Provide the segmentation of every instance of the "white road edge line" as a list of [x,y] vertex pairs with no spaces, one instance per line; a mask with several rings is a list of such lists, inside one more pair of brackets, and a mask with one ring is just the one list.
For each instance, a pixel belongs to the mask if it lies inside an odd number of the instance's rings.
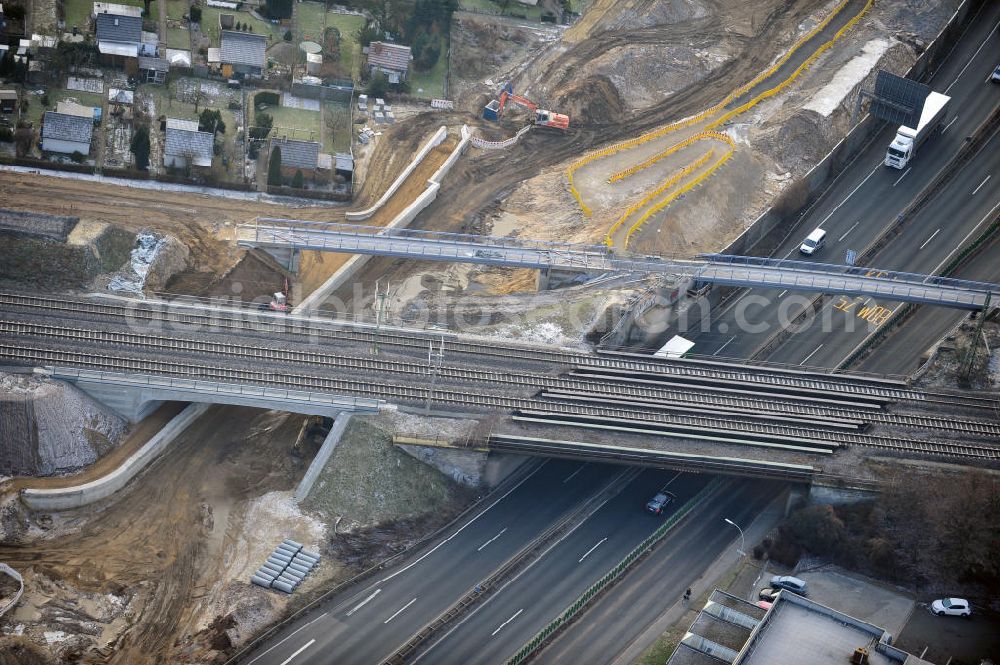
[[954,81],[944,90],[944,94],[947,94],[950,90],[959,80],[969,66],[975,59],[992,36],[1000,26],[999,22],[990,32],[976,51],[970,58],[962,69],[956,76]]
[[478,548],[477,547],[477,552],[482,551],[486,547],[498,539],[507,529],[505,526],[499,533],[489,540],[484,543]]
[[543,467],[544,463],[523,479],[507,492],[457,530],[450,536],[439,543],[412,563],[380,580],[377,584],[382,584],[407,571],[418,564],[437,550],[457,536],[465,529],[485,514],[517,489]]
[[838,242],[842,241],[859,225],[861,220],[859,220],[841,236],[839,237]]
[[805,364],[809,360],[824,346],[824,344],[820,344],[814,351],[807,356],[804,360],[799,363],[799,367]]
[[821,228],[862,186],[884,165],[880,162],[864,179],[830,212],[816,228]]
[[500,630],[513,621],[523,612],[523,608],[520,609],[512,616],[495,630],[493,632],[490,636],[495,636]]
[[377,589],[371,594],[354,607],[354,608],[347,612],[347,616],[351,616],[377,596],[381,592],[381,588]]
[[957,114],[942,130],[942,134],[946,132],[950,126],[956,122],[958,118]]
[[398,610],[384,621],[384,625],[389,623],[401,613],[409,607],[416,602],[417,598],[415,597],[401,608]]
[[563,480],[561,484],[564,484],[570,480],[583,470],[583,468],[587,466],[587,461],[577,469]]
[[326,616],[329,612],[325,612],[308,623],[301,626],[286,637],[248,662],[247,665],[251,665],[258,660],[292,638],[299,632]]
[[940,264],[934,268],[924,281],[925,284],[929,279],[937,277],[936,273],[951,260],[952,255],[963,247],[972,235],[981,227],[983,223],[987,221],[1000,206],[1000,201],[998,201],[977,224],[958,244]]
[[991,175],[987,175],[985,179],[979,184],[973,192],[972,194],[973,196],[989,181],[992,176]]
[[310,641],[301,647],[291,655],[291,656],[281,663],[281,665],[287,665],[296,657],[310,646],[317,640],[311,639]]
[[900,183],[912,169],[912,167],[908,167],[904,172],[894,183],[892,186],[894,187]]
[[587,557],[591,553],[595,550],[601,545],[608,540],[608,537],[605,537],[602,539],[585,553],[579,560],[578,563],[582,563]]
[[717,350],[713,353],[713,356],[717,356],[721,351],[733,341],[736,339],[736,335],[735,335],[726,342]]
[[[512,578],[503,583],[496,592],[488,596],[484,602],[476,606],[439,638],[413,659],[414,664],[421,661],[428,654],[481,610],[497,598],[503,591],[531,569],[538,563],[543,560],[546,555],[568,538],[592,516],[614,497],[609,496],[592,509],[583,519],[575,524],[570,530],[559,538]],[[611,482],[617,482],[626,476],[627,471],[623,471]],[[618,492],[622,491],[636,479],[634,478],[626,483]]]
[[941,229],[939,228],[918,248],[921,250],[934,239]]

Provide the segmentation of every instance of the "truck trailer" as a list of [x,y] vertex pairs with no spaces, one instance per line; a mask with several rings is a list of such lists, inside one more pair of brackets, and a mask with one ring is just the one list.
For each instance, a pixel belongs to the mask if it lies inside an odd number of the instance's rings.
[[900,126],[895,137],[889,147],[885,157],[884,164],[898,169],[904,169],[915,156],[918,149],[930,134],[941,125],[950,99],[948,96],[931,91],[925,100],[918,125],[915,129],[904,125]]

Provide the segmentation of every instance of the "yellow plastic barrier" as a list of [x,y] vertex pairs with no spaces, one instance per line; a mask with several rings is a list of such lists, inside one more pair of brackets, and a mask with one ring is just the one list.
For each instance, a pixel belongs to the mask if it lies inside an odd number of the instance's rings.
[[719,160],[703,173],[679,189],[671,193],[661,201],[648,210],[630,227],[625,239],[624,247],[627,248],[633,234],[641,228],[650,217],[664,208],[679,197],[700,184],[710,176],[730,158],[736,149],[730,148]]
[[[647,142],[696,123],[708,118],[776,72],[806,43],[822,31],[852,0],[843,0],[827,17],[800,39],[774,64],[731,92],[719,103],[687,119],[675,122],[641,136],[605,148],[585,156],[568,167],[567,179],[570,190],[586,217],[593,213],[583,200],[575,185],[573,176],[578,169],[598,159]],[[858,22],[872,7],[874,0],[869,0],[862,10],[837,31],[833,37],[818,48],[786,79],[777,86],[759,94],[744,104],[726,113],[706,126],[707,130],[715,129],[734,117],[745,112],[760,102],[780,92],[789,85],[824,52],[830,48],[838,39]],[[612,182],[623,178],[651,165],[668,154],[659,153],[658,159],[647,160],[641,168],[627,169],[628,174],[615,178],[625,171],[614,174]],[[727,159],[728,155],[709,171],[711,172]]]
[[634,214],[650,203],[660,195],[709,161],[714,154],[714,149],[708,151],[699,159],[678,171],[658,187],[638,202],[628,207],[615,223],[610,227],[605,237],[605,245],[613,246],[613,234]]

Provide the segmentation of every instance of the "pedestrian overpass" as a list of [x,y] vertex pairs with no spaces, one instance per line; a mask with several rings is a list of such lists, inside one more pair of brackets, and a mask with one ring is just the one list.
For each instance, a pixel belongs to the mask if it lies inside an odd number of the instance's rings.
[[606,246],[529,240],[507,237],[486,236],[259,217],[254,222],[237,225],[236,236],[238,246],[286,253],[307,250],[388,256],[409,259],[468,263],[589,274],[657,274],[688,278],[697,283],[710,283],[725,286],[766,288],[868,297],[973,310],[983,310],[1000,292],[1000,285],[873,268],[707,253],[692,259],[614,253]]

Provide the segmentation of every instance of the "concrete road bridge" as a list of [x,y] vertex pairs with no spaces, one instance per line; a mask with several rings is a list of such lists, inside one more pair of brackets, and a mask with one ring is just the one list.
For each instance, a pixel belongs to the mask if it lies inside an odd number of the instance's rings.
[[691,279],[694,284],[709,283],[725,286],[769,288],[877,298],[971,310],[981,310],[991,302],[1000,302],[1000,285],[872,268],[753,257],[707,254],[691,259],[628,255],[612,252],[605,246],[525,240],[507,237],[484,236],[257,217],[254,222],[238,225],[235,235],[240,246],[287,253],[302,250],[310,250],[388,256],[418,260],[442,261],[537,269],[543,273],[539,284],[544,287],[551,272],[600,275],[610,273],[651,274],[668,275]]
[[271,314],[252,310],[220,310],[197,304],[0,294],[0,364],[43,368],[135,418],[162,399],[242,404],[306,413],[331,413],[396,407],[417,412],[486,418],[491,430],[465,441],[429,442],[438,445],[476,447],[529,454],[805,480],[819,476],[851,476],[865,453],[948,459],[983,464],[1000,463],[1000,395],[911,388],[902,378],[839,374],[688,359],[670,360],[629,353],[599,353],[513,343],[432,331],[384,330],[321,319]]

